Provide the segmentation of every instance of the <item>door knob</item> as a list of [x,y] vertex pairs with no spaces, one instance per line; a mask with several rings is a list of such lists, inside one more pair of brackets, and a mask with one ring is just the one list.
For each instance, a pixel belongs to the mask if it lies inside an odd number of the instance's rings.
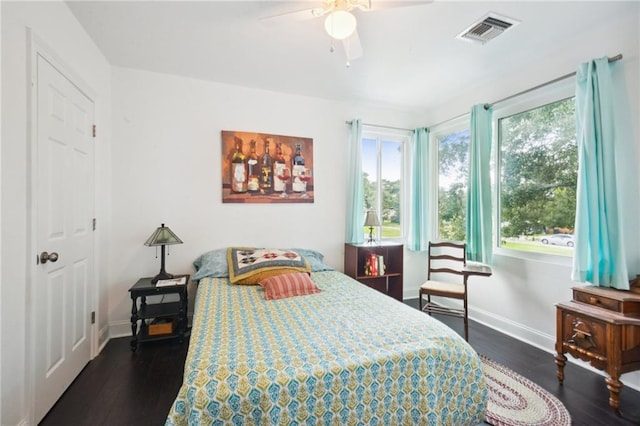
[[40,255],[40,262],[43,264],[47,263],[47,261],[56,262],[58,259],[58,254],[54,252],[50,253],[45,252],[44,250]]

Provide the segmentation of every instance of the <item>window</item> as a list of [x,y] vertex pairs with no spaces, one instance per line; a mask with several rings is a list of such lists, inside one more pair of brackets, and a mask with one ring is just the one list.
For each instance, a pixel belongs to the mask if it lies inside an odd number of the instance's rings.
[[[364,205],[366,210],[376,210],[382,225],[379,230],[374,230],[377,234],[380,230],[382,235],[376,235],[377,238],[383,238],[398,239],[404,237],[403,226],[403,216],[404,180],[405,149],[408,139],[408,135],[402,135],[384,134],[364,131],[362,141],[362,152],[364,187]],[[368,235],[370,230],[366,229],[364,234]]]
[[547,103],[497,119],[499,194],[499,246],[506,248],[527,251],[572,256],[573,244],[572,236],[575,217],[576,190],[578,159],[576,139],[575,103],[573,97]]
[[435,135],[438,151],[438,235],[439,239],[463,241],[466,239],[466,212],[468,169],[468,160],[470,133],[468,128],[462,130],[450,131]]

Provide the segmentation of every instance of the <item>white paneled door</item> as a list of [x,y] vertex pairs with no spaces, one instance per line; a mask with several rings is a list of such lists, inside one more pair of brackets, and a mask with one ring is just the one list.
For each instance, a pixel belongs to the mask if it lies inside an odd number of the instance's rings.
[[35,421],[39,422],[80,372],[90,359],[90,299],[93,275],[94,149],[93,143],[94,104],[68,79],[42,56],[37,55],[37,147],[37,170],[31,175],[35,178],[36,225],[37,263],[35,281],[31,290],[34,303],[35,333],[34,347]]

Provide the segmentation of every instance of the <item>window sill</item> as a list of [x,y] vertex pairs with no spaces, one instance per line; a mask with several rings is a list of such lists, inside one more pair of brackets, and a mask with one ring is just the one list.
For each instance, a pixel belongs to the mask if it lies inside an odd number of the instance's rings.
[[494,255],[505,257],[514,258],[550,264],[571,267],[573,262],[573,256],[566,256],[542,253],[524,251],[520,250],[501,248],[494,248]]

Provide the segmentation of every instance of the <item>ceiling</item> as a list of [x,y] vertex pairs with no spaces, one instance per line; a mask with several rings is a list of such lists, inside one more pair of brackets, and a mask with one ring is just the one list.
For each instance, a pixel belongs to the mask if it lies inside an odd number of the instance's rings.
[[[355,10],[364,55],[347,66],[342,44],[335,42],[335,52],[330,52],[331,40],[324,30],[322,18],[295,21],[263,18],[317,6],[322,0],[292,2],[272,1],[69,1],[68,6],[112,65],[301,95],[371,104],[409,110],[428,110],[473,89],[479,82],[495,80],[496,76],[519,72],[523,64],[541,57],[552,45],[586,31],[594,25],[629,12],[629,3],[605,1],[575,2],[509,2],[403,1],[403,6],[369,11]],[[484,45],[455,39],[457,35],[490,11],[522,22]],[[371,0],[374,5],[383,6],[395,2]]]

